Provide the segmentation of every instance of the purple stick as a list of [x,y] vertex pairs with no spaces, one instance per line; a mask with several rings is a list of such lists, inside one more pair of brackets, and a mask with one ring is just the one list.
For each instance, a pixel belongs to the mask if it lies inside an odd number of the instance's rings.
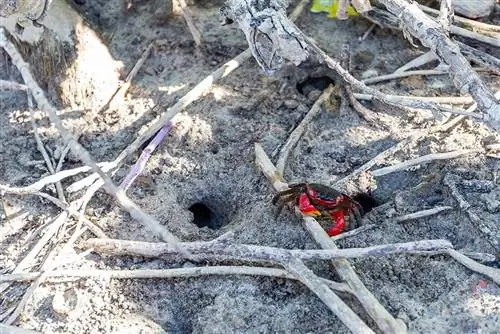
[[151,155],[157,147],[162,142],[164,138],[169,132],[172,128],[173,125],[171,121],[168,121],[158,132],[144,150],[141,154],[139,158],[123,181],[120,186],[121,190],[127,191],[128,189],[139,175],[142,173]]

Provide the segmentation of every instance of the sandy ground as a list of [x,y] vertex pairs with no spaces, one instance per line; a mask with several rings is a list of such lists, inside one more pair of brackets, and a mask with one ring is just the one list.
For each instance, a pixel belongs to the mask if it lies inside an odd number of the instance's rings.
[[[317,248],[301,226],[300,219],[285,208],[279,215],[271,202],[274,192],[254,164],[254,142],[260,142],[269,155],[278,148],[308,111],[318,93],[300,94],[295,86],[306,70],[266,77],[252,59],[219,83],[205,96],[182,113],[176,126],[150,160],[144,174],[128,191],[132,199],[182,240],[208,240],[234,230],[237,242],[292,248]],[[129,280],[88,279],[42,284],[30,299],[17,325],[45,332],[86,333],[97,332],[194,333],[342,333],[349,332],[314,294],[297,282],[280,279],[232,276],[161,280],[157,279]],[[220,26],[219,1],[190,6],[207,48],[197,51],[181,15],[159,20],[157,1],[139,1],[127,12],[122,1],[88,1],[77,9],[101,38],[123,79],[152,40],[162,40],[136,76],[124,102],[99,114],[74,101],[94,98],[100,92],[80,92],[62,118],[97,161],[112,161],[136,136],[143,127],[168,108],[213,70],[248,47],[237,26]],[[498,235],[500,215],[500,159],[477,154],[451,160],[438,161],[376,178],[373,193],[380,202],[389,204],[366,215],[362,223],[375,223],[376,229],[337,242],[340,248],[439,238],[450,240],[458,250],[499,254],[461,209],[442,180],[449,172],[458,176],[458,189],[487,227]],[[500,287],[444,256],[391,256],[351,261],[363,282],[392,314],[405,322],[411,333],[500,333]],[[284,177],[293,182],[311,181],[331,184],[406,137],[412,131],[428,127],[445,117],[422,112],[403,114],[371,105],[380,115],[381,128],[368,123],[349,107],[340,108],[340,97],[333,97],[309,126],[287,163]],[[350,43],[353,56],[353,74],[357,77],[390,73],[424,51],[412,45],[399,33],[375,28],[365,41],[358,40],[371,24],[356,17],[342,23],[305,11],[296,24],[332,56],[338,56],[343,43]],[[23,93],[2,91],[0,125],[0,183],[22,186],[32,183],[49,173],[36,146]],[[58,209],[37,197],[3,196],[4,212],[0,226],[0,272],[12,270],[39,237],[35,232],[59,213]],[[437,132],[407,146],[381,163],[382,167],[430,153],[482,147],[486,143],[500,142],[500,136],[479,123],[468,119],[446,132]],[[89,204],[85,213],[111,237],[151,241],[157,240],[145,229],[121,210],[108,194],[99,191]],[[447,75],[394,80],[374,86],[385,92],[426,96],[458,95]],[[194,266],[191,262],[134,258],[104,258],[94,253],[63,267],[76,269],[167,268]],[[57,160],[65,145],[43,115],[38,114],[40,131],[46,146]],[[393,222],[395,216],[448,204],[455,209],[426,218],[399,224]],[[63,293],[78,295],[78,310],[65,318],[54,312],[53,299]],[[17,303],[28,284],[14,283],[0,296],[0,315]],[[23,81],[6,54],[0,51],[0,79]],[[199,227],[190,206],[200,202],[213,211],[208,226]],[[310,263],[312,269],[324,278],[337,278],[327,263]],[[493,90],[500,87],[498,77],[484,73],[480,74]],[[64,170],[82,165],[71,153],[63,164]],[[137,154],[114,176],[117,183],[126,175]],[[51,89],[53,102],[65,108],[69,103]],[[73,220],[57,235],[61,241],[70,236]],[[370,324],[370,320],[354,301],[351,306]],[[63,181],[63,188],[80,179],[81,175]],[[95,89],[107,82],[95,79]],[[68,195],[76,200],[82,193]]]

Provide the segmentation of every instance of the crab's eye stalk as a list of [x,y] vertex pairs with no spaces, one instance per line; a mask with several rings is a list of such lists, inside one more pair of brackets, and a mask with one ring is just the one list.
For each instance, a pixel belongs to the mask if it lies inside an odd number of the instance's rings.
[[366,213],[370,211],[374,208],[378,206],[380,204],[370,195],[365,193],[361,193],[352,197],[354,200],[360,204],[362,208],[364,213]]

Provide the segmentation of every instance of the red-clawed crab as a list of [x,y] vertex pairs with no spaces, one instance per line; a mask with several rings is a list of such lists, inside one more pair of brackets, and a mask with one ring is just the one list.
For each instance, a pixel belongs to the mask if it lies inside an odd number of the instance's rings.
[[355,195],[351,197],[325,185],[314,183],[301,183],[289,185],[290,189],[277,193],[273,199],[273,204],[279,202],[295,202],[302,214],[314,217],[323,223],[327,222],[329,226],[326,229],[328,236],[334,236],[355,228],[359,225],[361,216],[369,211],[377,205],[376,201],[368,194],[363,193]]

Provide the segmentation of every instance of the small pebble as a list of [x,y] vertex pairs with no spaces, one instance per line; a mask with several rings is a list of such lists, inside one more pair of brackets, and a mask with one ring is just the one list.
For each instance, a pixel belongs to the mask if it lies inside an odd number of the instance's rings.
[[285,107],[288,109],[296,109],[298,107],[299,103],[298,101],[294,100],[286,100],[284,103]]
[[316,101],[318,99],[322,92],[319,90],[315,90],[311,91],[308,95],[309,96],[307,96],[310,101]]

